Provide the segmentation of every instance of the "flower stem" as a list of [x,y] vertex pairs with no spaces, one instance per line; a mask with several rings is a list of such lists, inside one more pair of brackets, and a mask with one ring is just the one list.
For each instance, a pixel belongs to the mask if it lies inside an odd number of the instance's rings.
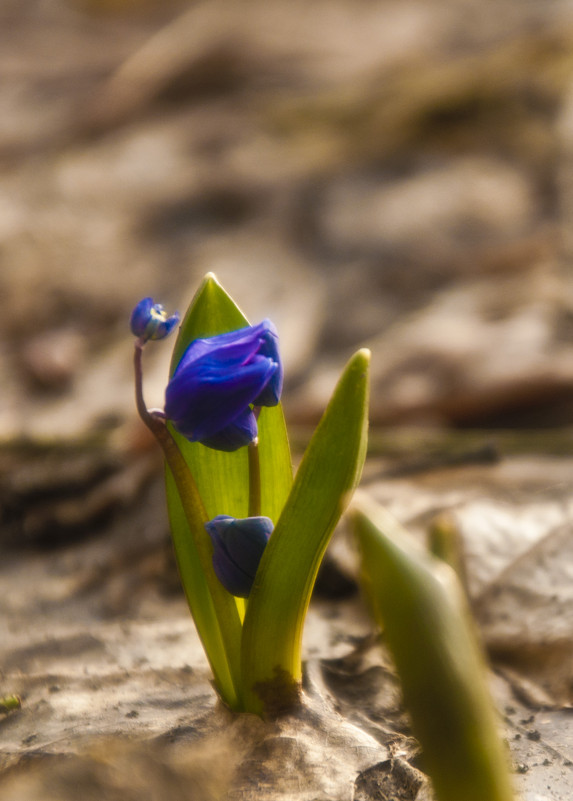
[[[249,502],[248,513],[249,517],[261,515],[261,484],[260,461],[258,442],[258,437],[248,445],[249,490]],[[260,407],[255,407],[254,412],[257,418],[260,412]]]
[[[189,513],[192,517],[200,518],[196,521],[202,523],[208,519],[195,482],[177,445],[166,425],[166,421],[160,412],[152,412],[147,409],[143,396],[142,383],[142,353],[144,344],[140,338],[135,345],[134,359],[136,404],[138,412],[142,420],[154,435],[163,450],[165,457],[174,476],[178,488],[185,488],[185,495],[191,495],[193,510],[189,509]],[[211,556],[209,539],[206,535],[203,539],[206,546],[204,550]],[[182,500],[185,506],[183,495]]]

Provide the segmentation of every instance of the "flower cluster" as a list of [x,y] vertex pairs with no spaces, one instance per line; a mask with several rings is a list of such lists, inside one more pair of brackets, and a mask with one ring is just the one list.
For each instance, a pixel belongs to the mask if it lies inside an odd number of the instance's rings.
[[[258,325],[192,341],[183,354],[166,389],[165,418],[171,421],[177,431],[189,440],[221,451],[234,451],[254,441],[257,436],[257,407],[278,405],[282,391],[283,369],[278,349],[278,335],[272,322],[265,320]],[[238,519],[225,515],[218,515],[204,526],[213,544],[213,566],[218,579],[231,594],[241,597],[248,597],[265,547],[273,529],[273,523],[269,518],[260,516]],[[136,305],[131,317],[131,330],[141,344],[168,336],[179,321],[179,314],[168,316],[164,309],[151,298],[145,298]]]

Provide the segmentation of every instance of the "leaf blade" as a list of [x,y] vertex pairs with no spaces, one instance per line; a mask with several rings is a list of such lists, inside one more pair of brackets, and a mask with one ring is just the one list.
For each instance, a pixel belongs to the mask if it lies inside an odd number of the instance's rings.
[[301,672],[300,659],[303,624],[319,565],[333,530],[352,491],[358,483],[365,457],[367,440],[368,373],[369,355],[368,351],[359,351],[349,362],[303,458],[290,493],[262,559],[249,600],[243,631],[242,654],[244,703],[247,710],[259,713],[268,712],[292,701],[296,695]]
[[[176,434],[176,440],[194,476],[209,519],[219,514],[227,514],[234,517],[246,517],[248,513],[249,481],[247,448],[230,453],[214,450],[197,443],[193,443]],[[292,485],[292,469],[289,443],[281,404],[274,407],[262,409],[259,418],[259,446],[262,496],[261,513],[276,521]],[[172,374],[185,350],[193,339],[212,336],[241,328],[249,324],[248,320],[212,274],[208,274],[195,296],[186,315],[174,348],[170,372]]]
[[185,514],[172,472],[166,464],[165,477],[168,514],[174,549],[185,595],[200,638],[202,642],[214,676],[216,685],[227,704],[233,709],[239,705],[237,682],[229,663],[235,660],[229,658],[217,614],[190,526]]
[[382,507],[362,499],[349,514],[360,548],[367,593],[379,622],[383,624],[385,637],[394,658],[415,733],[420,741],[438,801],[512,801],[513,795],[506,758],[498,735],[495,711],[487,689],[485,665],[471,622],[464,595],[453,569],[420,549],[404,529]]

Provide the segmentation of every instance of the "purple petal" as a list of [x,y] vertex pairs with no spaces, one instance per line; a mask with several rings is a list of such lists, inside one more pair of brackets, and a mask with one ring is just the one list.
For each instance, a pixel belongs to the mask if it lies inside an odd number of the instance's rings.
[[134,336],[139,337],[144,336],[146,327],[149,321],[151,310],[154,304],[152,297],[146,297],[140,301],[135,307],[132,312],[130,320],[130,328]]
[[165,413],[179,431],[193,441],[201,441],[210,437],[225,428],[237,419],[263,390],[275,369],[272,363],[262,357],[255,357],[253,363],[241,368],[229,370],[227,365],[216,365],[209,356],[194,365],[192,369],[179,371],[169,382],[166,391]]
[[256,418],[249,407],[231,423],[220,431],[210,437],[201,440],[202,444],[213,449],[229,452],[235,451],[242,447],[246,446],[256,438],[258,431]]
[[178,431],[192,441],[199,441],[210,447],[222,450],[235,450],[252,441],[257,433],[256,423],[249,408],[251,404],[270,406],[278,404],[282,389],[283,375],[278,349],[278,340],[275,327],[268,319],[256,326],[249,326],[209,338],[197,339],[190,343],[180,360],[166,390],[165,412]]
[[218,578],[229,592],[240,597],[248,597],[262,556],[273,528],[272,521],[266,517],[253,517],[241,519],[235,519],[225,515],[219,515],[204,525],[213,543],[213,567]]
[[180,318],[178,312],[168,317],[162,305],[154,303],[152,298],[148,297],[140,301],[134,309],[131,316],[130,325],[132,333],[137,337],[145,341],[152,340],[159,340],[168,336],[178,323]]

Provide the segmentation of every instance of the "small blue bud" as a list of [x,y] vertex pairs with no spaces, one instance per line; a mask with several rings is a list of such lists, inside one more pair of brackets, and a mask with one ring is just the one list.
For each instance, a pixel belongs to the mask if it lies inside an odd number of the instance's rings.
[[192,442],[200,442],[209,447],[225,451],[233,451],[252,442],[257,435],[257,422],[251,406],[273,406],[279,403],[283,381],[283,369],[278,349],[278,336],[274,326],[268,319],[259,324],[209,338],[193,340],[185,351],[166,389],[165,414],[179,432]]
[[134,308],[131,316],[130,325],[133,334],[144,341],[153,340],[159,340],[169,336],[180,320],[178,311],[169,317],[161,304],[155,304],[152,298],[148,297],[141,300]]
[[233,595],[245,598],[249,596],[261,558],[273,529],[273,522],[267,517],[261,516],[238,519],[225,515],[219,515],[204,525],[213,545],[213,565],[215,573],[222,584]]

